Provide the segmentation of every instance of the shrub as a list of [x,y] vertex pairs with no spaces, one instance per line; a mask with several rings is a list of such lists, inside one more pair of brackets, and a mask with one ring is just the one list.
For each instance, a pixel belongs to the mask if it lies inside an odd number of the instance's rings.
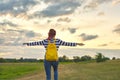
[[103,53],[98,53],[96,56],[96,62],[103,62],[107,60],[109,60],[109,58],[108,58],[103,55],[101,54]]

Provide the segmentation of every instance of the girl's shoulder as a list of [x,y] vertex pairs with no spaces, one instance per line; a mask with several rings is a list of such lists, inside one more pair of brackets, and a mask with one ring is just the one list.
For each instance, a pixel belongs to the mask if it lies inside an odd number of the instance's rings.
[[[54,39],[57,41],[61,41],[61,39],[57,38]],[[47,39],[42,40],[45,42],[46,42],[49,40]]]
[[47,39],[43,39],[44,42],[47,42],[49,40]]
[[62,40],[58,38],[54,39],[57,41],[61,41]]

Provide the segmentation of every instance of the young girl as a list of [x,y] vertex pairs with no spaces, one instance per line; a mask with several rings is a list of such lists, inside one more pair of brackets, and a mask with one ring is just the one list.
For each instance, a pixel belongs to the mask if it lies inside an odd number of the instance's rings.
[[[44,46],[47,51],[47,49],[48,43],[51,42],[49,43],[54,43],[55,40],[55,44],[58,51],[59,46],[77,46],[78,45],[82,46],[85,44],[81,43],[76,43],[66,42],[59,39],[55,39],[56,31],[54,29],[50,29],[48,34],[48,38],[42,41],[36,42],[27,43],[23,43],[23,45],[31,46],[42,45]],[[54,80],[58,80],[58,63],[59,61],[58,60],[54,61],[50,61],[46,60],[46,56],[44,60],[44,64],[46,75],[46,80],[51,80],[51,65],[53,67],[54,73]]]

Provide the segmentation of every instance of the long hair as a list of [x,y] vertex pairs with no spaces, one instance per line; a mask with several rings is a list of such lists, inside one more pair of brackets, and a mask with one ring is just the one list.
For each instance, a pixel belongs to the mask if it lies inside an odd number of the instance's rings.
[[49,40],[55,37],[56,33],[57,32],[53,29],[50,29],[48,34],[48,38]]

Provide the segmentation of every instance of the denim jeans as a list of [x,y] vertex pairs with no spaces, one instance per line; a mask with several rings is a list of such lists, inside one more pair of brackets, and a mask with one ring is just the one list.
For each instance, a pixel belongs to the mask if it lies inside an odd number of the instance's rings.
[[46,80],[51,80],[51,65],[53,67],[54,73],[54,80],[58,80],[58,63],[60,62],[56,61],[48,61],[44,60],[44,64],[46,75]]

